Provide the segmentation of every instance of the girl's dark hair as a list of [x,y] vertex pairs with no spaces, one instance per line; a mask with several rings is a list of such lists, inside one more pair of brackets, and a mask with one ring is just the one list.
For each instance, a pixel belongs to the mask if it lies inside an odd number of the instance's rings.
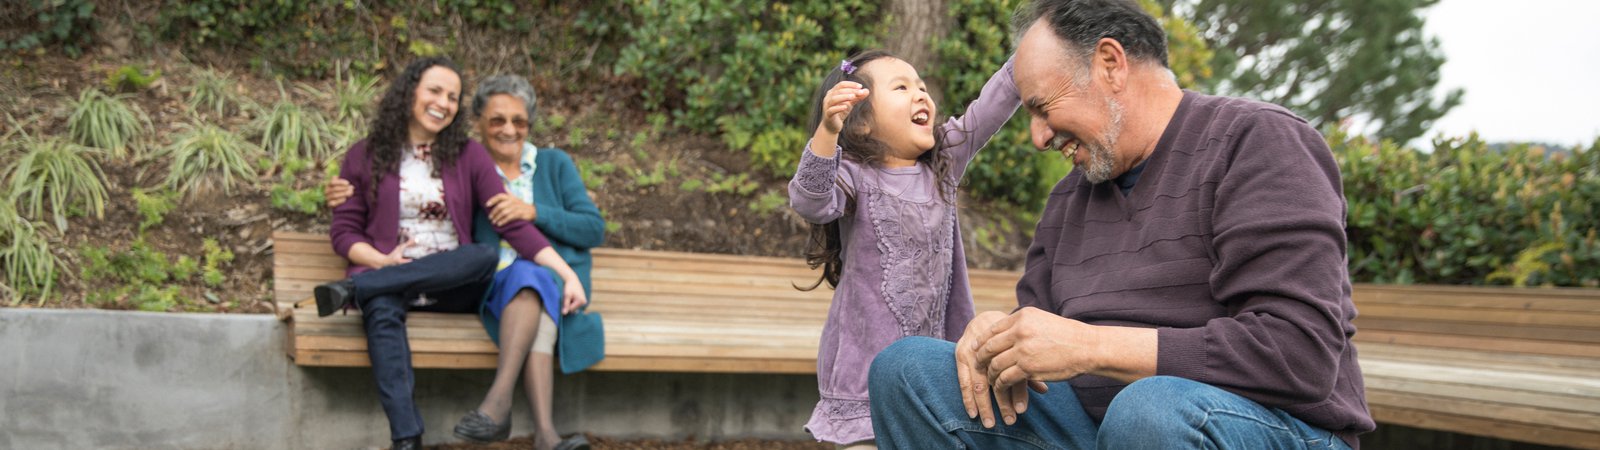
[[[460,70],[446,57],[428,57],[411,62],[392,83],[380,101],[377,114],[371,123],[367,141],[367,149],[371,163],[372,188],[367,190],[370,195],[375,196],[379,183],[384,175],[398,169],[402,149],[409,144],[409,126],[412,120],[411,110],[415,100],[415,93],[424,72],[433,67],[444,67],[454,72],[462,79],[463,93],[466,82]],[[450,124],[440,131],[430,149],[435,176],[444,168],[452,167],[468,142],[465,121],[462,116],[462,108],[458,107]]]
[[[865,165],[880,165],[889,150],[888,145],[868,134],[873,108],[871,99],[877,95],[870,80],[861,68],[872,61],[884,58],[897,58],[885,50],[867,50],[846,58],[856,70],[849,74],[836,67],[827,74],[814,95],[808,129],[815,130],[821,125],[824,100],[829,90],[843,80],[859,83],[871,92],[867,100],[857,103],[845,117],[838,141],[843,158]],[[795,286],[802,291],[812,291],[826,281],[830,287],[837,288],[843,264],[839,224],[837,220],[824,224],[811,224],[809,241],[805,256],[811,269],[822,268],[822,273],[817,282],[808,287]],[[945,126],[936,126],[934,134],[934,147],[918,156],[918,162],[927,164],[938,178],[939,197],[947,203],[954,203],[955,182],[947,176],[952,169],[949,159],[943,150],[947,143]],[[856,201],[854,193],[846,190],[847,200],[845,214],[854,214]],[[933,116],[930,123],[943,123],[941,119]]]

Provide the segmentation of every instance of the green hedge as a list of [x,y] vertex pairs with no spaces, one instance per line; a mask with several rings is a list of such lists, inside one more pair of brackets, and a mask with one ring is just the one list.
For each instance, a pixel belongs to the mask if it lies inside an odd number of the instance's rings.
[[1532,145],[1490,146],[1475,136],[1436,140],[1432,153],[1422,153],[1387,142],[1374,143],[1335,131],[1327,135],[1343,174],[1347,202],[1351,278],[1357,282],[1441,284],[1504,284],[1600,287],[1600,246],[1595,235],[1600,225],[1600,139],[1589,148],[1557,153]]
[[730,147],[749,151],[757,166],[777,176],[792,174],[801,149],[813,131],[805,129],[811,98],[827,71],[850,53],[878,46],[885,19],[876,2],[859,0],[829,1],[771,2],[762,0],[628,0],[628,25],[616,27],[626,35],[615,66],[615,74],[638,78],[644,85],[645,108],[670,111],[678,124],[697,131],[720,134]]

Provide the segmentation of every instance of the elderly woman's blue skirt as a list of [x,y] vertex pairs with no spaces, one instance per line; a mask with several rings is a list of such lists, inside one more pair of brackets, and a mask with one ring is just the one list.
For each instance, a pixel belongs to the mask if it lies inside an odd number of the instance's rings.
[[518,257],[508,266],[496,272],[480,314],[486,330],[493,340],[498,344],[499,320],[505,308],[521,290],[528,289],[538,294],[544,310],[559,327],[563,290],[563,282],[553,271],[522,258]]

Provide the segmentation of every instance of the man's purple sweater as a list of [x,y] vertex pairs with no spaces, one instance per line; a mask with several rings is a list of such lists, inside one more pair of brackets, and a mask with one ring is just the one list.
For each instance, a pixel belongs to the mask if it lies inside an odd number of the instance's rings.
[[[1376,428],[1365,403],[1363,381],[1351,339],[1355,314],[1346,267],[1345,206],[1338,167],[1322,137],[1304,121],[1281,107],[1255,101],[1204,95],[1188,91],[1160,139],[1135,187],[1125,197],[1114,183],[1090,184],[1075,170],[1054,188],[1039,222],[1017,293],[1020,307],[1032,306],[1090,324],[1158,328],[1157,373],[1203,382],[1287,412],[1309,424],[1333,432],[1354,448],[1359,446],[1356,435]],[[1098,420],[1124,384],[1104,377],[1084,376],[1070,381],[1087,411]]]

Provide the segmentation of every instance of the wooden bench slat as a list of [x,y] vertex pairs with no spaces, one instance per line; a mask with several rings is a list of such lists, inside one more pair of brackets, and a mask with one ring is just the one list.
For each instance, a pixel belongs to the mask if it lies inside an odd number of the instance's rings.
[[1362,330],[1401,330],[1446,335],[1577,342],[1600,344],[1600,328],[1587,328],[1544,326],[1536,327],[1483,323],[1432,321],[1411,319],[1366,317],[1358,316],[1355,321],[1359,335]]
[[1367,399],[1372,408],[1393,407],[1403,408],[1414,407],[1425,407],[1429,410],[1455,415],[1539,426],[1546,426],[1579,430],[1594,428],[1596,419],[1592,414],[1588,414],[1538,408],[1531,408],[1474,399],[1449,396],[1438,396],[1378,389],[1367,389]]
[[1468,308],[1407,305],[1367,304],[1359,309],[1362,318],[1392,318],[1404,320],[1426,320],[1456,322],[1585,328],[1600,328],[1600,313],[1593,313],[1569,311],[1548,311],[1488,308]]
[[1372,406],[1372,412],[1375,420],[1385,423],[1392,423],[1428,429],[1455,430],[1469,434],[1541,444],[1587,449],[1600,449],[1600,434],[1589,429],[1583,430],[1573,430],[1542,425],[1533,425],[1443,413],[1423,408],[1410,408],[1387,406]]

